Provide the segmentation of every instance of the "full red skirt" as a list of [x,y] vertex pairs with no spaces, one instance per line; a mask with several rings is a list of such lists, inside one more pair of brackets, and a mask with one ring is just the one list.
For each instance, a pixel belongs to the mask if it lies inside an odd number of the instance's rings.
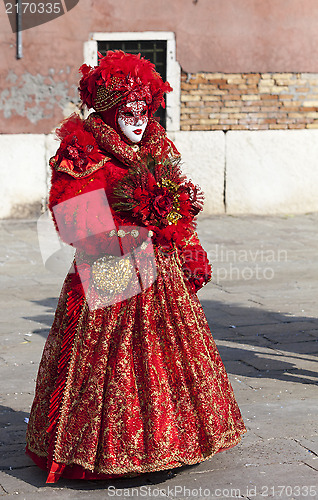
[[54,322],[46,343],[39,369],[35,395],[27,432],[27,451],[37,465],[50,471],[48,482],[54,482],[61,476],[87,479],[104,478],[168,469],[198,463],[225,449],[236,445],[246,430],[230,384],[198,298],[189,290],[178,261],[174,255],[166,256],[156,250],[157,278],[149,288],[125,300],[93,310],[89,308],[86,300],[76,283],[77,275],[68,274],[59,301]]

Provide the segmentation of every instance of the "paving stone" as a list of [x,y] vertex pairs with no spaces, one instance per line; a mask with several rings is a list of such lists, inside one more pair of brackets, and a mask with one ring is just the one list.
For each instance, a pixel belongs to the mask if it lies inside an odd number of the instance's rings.
[[253,367],[242,362],[243,361],[230,360],[224,356],[223,356],[221,351],[221,357],[224,364],[228,373],[234,373],[238,375],[239,376],[249,375],[250,376],[254,376],[254,377],[258,375],[259,371]]
[[311,340],[311,332],[316,322],[311,321],[304,321],[300,322],[277,322],[269,324],[261,324],[256,326],[246,326],[238,327],[237,332],[239,335],[250,336],[251,334],[262,335],[270,341],[282,343],[286,341],[291,342],[302,342],[307,340]]
[[317,471],[318,473],[318,457],[313,455],[310,455],[310,456],[303,460],[301,461],[315,471]]
[[249,405],[241,404],[241,410],[247,426],[257,435],[263,439],[278,438],[284,437],[298,440],[297,439],[314,436],[317,430],[317,423],[318,405],[317,400],[310,400],[300,401],[296,400],[286,401],[283,400],[283,393],[277,402],[266,402],[266,398],[262,403],[255,403],[251,406]]
[[[3,489],[6,493],[10,495],[14,495],[18,493],[28,493],[32,492],[32,493],[37,491],[37,487],[30,483],[22,480],[17,477],[13,471],[8,472],[6,471],[0,471],[0,484]],[[35,473],[37,473],[36,467],[32,467]]]
[[316,455],[318,461],[318,436],[316,435],[317,436],[313,436],[307,439],[303,437],[297,438],[296,440],[300,445],[304,447],[311,452]]
[[[35,221],[0,221],[0,265],[1,273],[0,296],[0,373],[2,388],[0,412],[0,467],[13,469],[0,471],[0,496],[12,496],[26,500],[61,499],[102,499],[133,494],[152,499],[162,489],[164,498],[179,499],[194,498],[193,489],[204,487],[215,493],[216,488],[224,489],[239,488],[243,498],[257,499],[272,498],[301,498],[294,488],[313,485],[317,483],[317,374],[316,361],[318,328],[316,299],[318,295],[318,273],[315,269],[317,261],[318,243],[317,231],[318,213],[291,217],[238,217],[218,216],[199,219],[198,231],[204,247],[212,253],[223,248],[237,256],[243,251],[249,252],[247,260],[234,263],[239,270],[241,276],[212,283],[199,292],[199,297],[228,373],[248,429],[239,445],[193,467],[180,468],[173,479],[168,477],[166,472],[151,473],[133,481],[93,482],[62,480],[54,485],[45,485],[46,473],[37,468],[24,453],[25,419],[28,415],[33,398],[36,375],[44,343],[52,323],[59,293],[63,283],[63,277],[52,274],[43,267],[38,247]],[[242,272],[246,266],[254,270],[257,263],[263,269],[268,263],[274,271],[273,279],[243,280]],[[285,248],[288,258],[269,263],[262,260],[260,251],[266,249],[275,253]],[[219,254],[214,263],[214,271],[222,267],[229,272],[232,263]],[[294,490],[277,492],[278,485],[291,486]],[[174,485],[189,490],[170,490]],[[251,488],[257,487],[256,494]]]
[[264,370],[276,371],[280,370],[285,371],[294,369],[298,368],[300,370],[311,372],[314,377],[315,372],[317,377],[316,366],[316,361],[314,358],[313,360],[307,359],[302,356],[301,359],[297,356],[286,356],[286,353],[281,353],[273,350],[273,354],[251,354],[248,360],[249,364],[259,370]]
[[200,495],[195,495],[195,490],[201,489],[201,498],[242,498],[255,499],[273,498],[294,499],[299,498],[298,489],[307,486],[312,486],[312,493],[317,485],[315,478],[314,471],[301,462],[296,464],[274,464],[259,466],[248,466],[239,468],[230,466],[226,469],[215,470],[212,466],[209,470],[201,472],[194,470],[174,478],[169,481],[169,485],[164,485],[166,492],[171,492],[171,498],[185,499],[192,500]]
[[279,352],[289,352],[293,353],[302,354],[317,355],[312,357],[317,359],[318,349],[318,339],[313,339],[305,342],[287,342],[283,344],[279,345],[275,345],[275,350]]

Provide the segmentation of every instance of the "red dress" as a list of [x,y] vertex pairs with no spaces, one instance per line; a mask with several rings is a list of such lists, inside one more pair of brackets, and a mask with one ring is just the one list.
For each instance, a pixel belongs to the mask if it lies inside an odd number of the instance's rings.
[[[77,248],[75,272],[70,272],[64,282],[52,327],[45,346],[39,369],[34,400],[27,429],[27,452],[40,467],[49,471],[48,482],[54,482],[61,476],[72,478],[99,479],[172,468],[205,460],[220,451],[238,444],[245,429],[237,403],[195,290],[202,285],[202,281],[185,275],[182,257],[182,245],[175,251],[163,252],[155,240],[152,248],[156,266],[148,268],[153,284],[120,299],[120,291],[114,292],[117,298],[107,305],[90,307],[84,290],[82,269],[91,271],[93,262],[105,254],[116,254],[109,223],[98,216],[90,195],[88,205],[75,214],[65,205],[64,219],[66,228],[72,228],[74,244]],[[141,156],[147,154],[176,157],[178,153],[159,125],[150,121],[139,152],[121,142],[113,131],[93,117],[82,124],[75,120],[69,122],[62,134],[63,140],[57,154],[51,161],[53,171],[50,208],[80,195],[105,190],[116,227],[132,229],[123,215],[113,209],[115,187]],[[125,238],[135,239],[138,245],[145,235],[132,238],[129,232],[119,240],[121,253]],[[194,231],[189,241],[183,245],[200,245]],[[82,236],[84,226],[86,235],[94,234],[94,239]]]

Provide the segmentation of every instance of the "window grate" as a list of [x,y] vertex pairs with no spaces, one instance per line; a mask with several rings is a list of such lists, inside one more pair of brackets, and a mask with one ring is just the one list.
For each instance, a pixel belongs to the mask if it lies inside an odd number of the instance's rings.
[[[166,58],[167,48],[167,44],[166,40],[128,40],[116,41],[98,41],[97,46],[98,51],[105,57],[107,50],[122,50],[127,53],[138,54],[150,60],[156,67],[156,69],[164,81],[166,81],[166,66],[167,62]],[[154,114],[159,120],[162,126],[166,127],[166,110],[160,107],[158,111]]]

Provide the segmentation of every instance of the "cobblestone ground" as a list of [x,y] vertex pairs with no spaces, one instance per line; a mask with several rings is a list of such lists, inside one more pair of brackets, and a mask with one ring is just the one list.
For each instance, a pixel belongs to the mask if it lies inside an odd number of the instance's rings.
[[179,469],[174,476],[164,472],[144,475],[134,479],[111,482],[60,480],[56,485],[45,485],[46,474],[33,465],[32,461],[24,455],[25,423],[33,399],[35,380],[42,349],[50,327],[63,278],[46,270],[43,265],[38,245],[35,221],[0,221],[1,244],[0,251],[1,285],[0,364],[1,389],[0,424],[0,496],[31,500],[54,499],[160,498],[184,499],[207,498],[283,499],[318,498],[317,377],[318,330],[317,309],[318,283],[318,213],[289,217],[240,217],[218,216],[200,219],[198,233],[214,265],[214,281],[198,293],[242,411],[248,430],[240,445],[196,466]]

